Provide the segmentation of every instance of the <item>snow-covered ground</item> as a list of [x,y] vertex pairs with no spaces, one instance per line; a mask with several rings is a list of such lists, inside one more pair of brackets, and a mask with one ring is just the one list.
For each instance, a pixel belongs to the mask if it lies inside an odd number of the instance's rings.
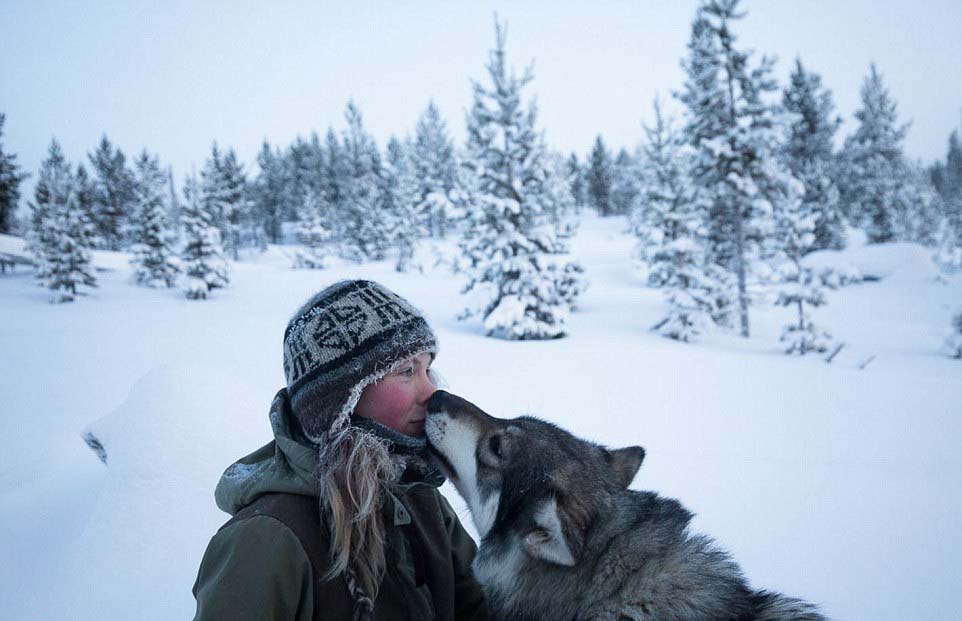
[[[752,309],[752,339],[719,333],[690,346],[662,338],[647,330],[662,316],[662,294],[646,288],[628,258],[632,241],[621,232],[624,220],[586,217],[573,251],[584,263],[590,281],[565,339],[545,342],[505,342],[483,337],[479,323],[459,323],[459,281],[440,268],[399,276],[388,262],[311,272],[288,270],[288,248],[273,248],[263,257],[233,266],[233,284],[202,303],[186,301],[179,290],[150,290],[131,285],[124,255],[96,253],[100,288],[73,304],[52,305],[24,267],[0,277],[0,390],[5,443],[0,463],[0,614],[4,619],[188,619],[194,610],[190,589],[207,540],[226,517],[213,506],[212,489],[224,466],[270,439],[266,408],[282,383],[281,336],[290,313],[313,292],[339,278],[378,279],[425,310],[441,338],[438,367],[452,389],[502,418],[531,412],[607,445],[642,444],[649,454],[633,486],[677,497],[698,514],[694,527],[712,535],[736,555],[753,584],[811,599],[836,619],[957,619],[962,567],[962,364],[939,354],[952,310],[962,304],[962,277],[938,281],[927,250],[906,244],[858,248],[812,261],[843,261],[882,279],[829,292],[829,306],[814,312],[816,321],[847,344],[833,362],[782,355],[776,338],[792,311],[761,304]],[[90,429],[104,442],[108,456],[106,468],[81,438]],[[5,237],[0,250],[15,253],[19,240]],[[471,523],[454,490],[443,488]]]

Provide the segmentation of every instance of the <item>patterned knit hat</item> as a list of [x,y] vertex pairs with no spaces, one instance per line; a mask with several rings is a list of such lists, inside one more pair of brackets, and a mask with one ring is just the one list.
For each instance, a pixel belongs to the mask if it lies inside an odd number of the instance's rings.
[[292,410],[307,438],[316,443],[322,442],[322,435],[346,426],[364,388],[392,371],[405,360],[423,353],[437,354],[437,338],[422,314],[406,300],[379,284],[371,281],[354,280],[335,283],[314,296],[301,307],[290,321],[284,334],[283,363]]

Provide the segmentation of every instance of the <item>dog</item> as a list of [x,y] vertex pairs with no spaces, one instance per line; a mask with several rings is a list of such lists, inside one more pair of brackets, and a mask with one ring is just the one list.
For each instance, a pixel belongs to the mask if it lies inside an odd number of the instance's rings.
[[708,537],[688,532],[693,515],[676,500],[662,497],[653,492],[627,490],[646,454],[640,445],[611,450],[576,437],[549,422],[526,416],[509,420],[492,417],[467,400],[439,390],[427,401],[426,433],[432,455],[466,501],[481,538],[472,567],[496,618],[516,620],[587,621],[696,620],[824,621],[815,606],[781,594],[751,589],[735,561]]

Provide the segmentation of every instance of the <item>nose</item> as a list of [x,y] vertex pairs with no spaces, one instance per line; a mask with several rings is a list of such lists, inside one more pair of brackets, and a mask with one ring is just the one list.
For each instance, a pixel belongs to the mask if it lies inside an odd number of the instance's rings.
[[419,391],[420,403],[426,403],[437,390],[437,389],[429,374],[426,371],[420,380]]
[[454,395],[451,394],[443,390],[436,390],[427,403],[427,407],[428,413],[440,413],[450,408],[446,407],[452,404]]

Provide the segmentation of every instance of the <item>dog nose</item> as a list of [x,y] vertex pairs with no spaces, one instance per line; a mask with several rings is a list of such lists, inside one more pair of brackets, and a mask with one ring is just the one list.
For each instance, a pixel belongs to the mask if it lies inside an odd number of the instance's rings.
[[455,396],[443,390],[436,390],[426,404],[427,412],[429,413],[439,413],[453,408],[449,407]]

